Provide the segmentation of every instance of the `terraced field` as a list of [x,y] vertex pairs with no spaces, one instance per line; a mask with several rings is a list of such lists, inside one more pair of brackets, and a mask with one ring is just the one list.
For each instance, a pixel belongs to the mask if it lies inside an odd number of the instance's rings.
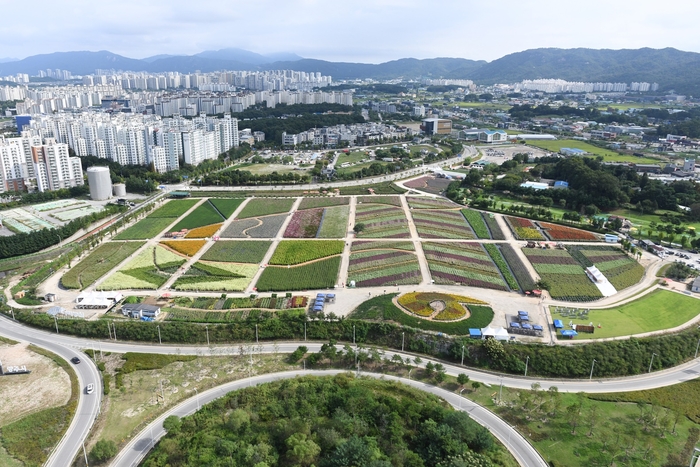
[[459,210],[432,210],[424,209],[422,210],[415,210],[411,212],[418,233],[422,238],[451,239],[474,239],[475,235],[464,216]]
[[355,224],[364,224],[365,229],[357,235],[360,238],[409,238],[410,234],[406,217],[402,208],[396,207],[390,205],[374,204],[363,204],[356,207]]
[[463,285],[501,290],[507,290],[507,286],[497,267],[489,255],[480,244],[467,242],[456,242],[452,243],[423,243],[423,248],[433,280],[438,284],[444,284],[453,285],[458,283]]
[[394,249],[394,245],[390,242],[361,242],[363,245],[353,245],[349,260],[348,275],[348,282],[354,281],[357,287],[414,284],[419,284],[422,279],[420,268],[416,255],[406,249]]

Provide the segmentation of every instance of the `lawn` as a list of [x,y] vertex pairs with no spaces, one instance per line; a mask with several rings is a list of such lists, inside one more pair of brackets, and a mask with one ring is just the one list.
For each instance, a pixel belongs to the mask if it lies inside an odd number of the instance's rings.
[[[700,300],[682,294],[664,290],[656,290],[636,300],[617,307],[602,309],[590,309],[586,318],[576,318],[557,312],[557,307],[551,305],[550,310],[554,319],[561,319],[566,326],[570,322],[587,325],[592,322],[595,327],[595,334],[581,333],[574,339],[594,339],[632,335],[646,332],[662,330],[675,327],[687,322],[692,319],[700,313]],[[596,327],[600,324],[600,328]]]
[[231,262],[248,263],[258,264],[262,261],[272,242],[268,241],[229,241],[219,240],[208,250],[204,254],[201,258],[202,260]]
[[[180,231],[183,229],[193,229],[216,223],[220,223],[226,220],[228,216],[224,217],[212,203],[207,200],[207,201],[198,206],[198,207],[174,226],[171,230],[176,231]],[[241,200],[234,200],[240,204]]]
[[120,233],[113,238],[116,240],[144,240],[156,237],[172,223],[174,222],[175,218],[169,217],[146,217]]
[[534,140],[528,142],[529,145],[541,148],[553,152],[557,152],[562,148],[573,148],[585,150],[591,155],[604,157],[605,161],[610,162],[628,162],[650,164],[661,164],[659,160],[646,157],[640,157],[620,154],[613,150],[601,148],[585,142],[577,140]]
[[88,286],[118,265],[142,246],[145,242],[113,242],[103,244],[96,249],[80,262],[69,270],[61,279],[61,285],[69,289],[80,289]]
[[259,198],[250,200],[236,218],[241,219],[288,212],[296,200],[292,198],[282,199],[270,198],[272,199],[261,199]]
[[342,153],[340,154],[336,163],[336,166],[339,167],[344,163],[356,163],[364,159],[369,159],[370,157],[367,153],[367,151],[353,151],[348,153]]

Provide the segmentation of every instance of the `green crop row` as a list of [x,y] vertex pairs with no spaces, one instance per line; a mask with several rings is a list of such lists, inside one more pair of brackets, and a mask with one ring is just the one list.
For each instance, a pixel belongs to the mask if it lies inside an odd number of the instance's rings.
[[80,289],[88,286],[108,272],[132,254],[142,246],[144,242],[112,242],[103,244],[96,249],[88,256],[68,271],[61,279],[62,286],[69,289]]
[[469,209],[462,209],[461,211],[476,235],[480,239],[490,239],[491,235],[489,234],[489,230],[480,212]]
[[344,248],[344,242],[335,240],[298,240],[289,240],[287,241],[281,241],[270,259],[270,264],[275,265],[294,265],[342,253]]
[[503,257],[499,249],[496,245],[492,244],[485,244],[484,246],[487,251],[498,268],[506,281],[509,287],[513,290],[518,291],[520,288],[515,278],[511,272],[509,268],[507,263]]
[[267,267],[260,277],[256,285],[258,292],[273,291],[302,290],[322,289],[333,288],[337,279],[341,260],[340,256],[336,256],[300,266],[290,267]]

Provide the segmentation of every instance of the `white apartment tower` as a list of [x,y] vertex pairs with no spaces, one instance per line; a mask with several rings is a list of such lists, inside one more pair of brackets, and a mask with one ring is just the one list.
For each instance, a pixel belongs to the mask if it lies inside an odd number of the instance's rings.
[[80,159],[75,157],[69,157],[68,145],[64,143],[59,143],[52,139],[47,139],[43,145],[31,147],[34,168],[36,176],[37,189],[42,192],[49,191],[81,185],[84,183]]

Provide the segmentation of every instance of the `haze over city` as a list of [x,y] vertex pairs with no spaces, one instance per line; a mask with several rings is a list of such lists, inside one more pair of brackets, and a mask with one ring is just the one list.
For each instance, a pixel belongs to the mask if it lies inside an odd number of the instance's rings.
[[700,40],[693,21],[700,13],[700,3],[676,0],[660,4],[648,0],[609,2],[599,0],[562,7],[562,3],[554,0],[526,1],[504,0],[496,4],[484,1],[442,1],[431,3],[415,0],[356,0],[345,2],[323,2],[308,0],[242,2],[238,0],[224,3],[211,0],[192,2],[181,0],[141,2],[134,0],[100,2],[99,8],[85,0],[50,1],[42,0],[31,3],[31,10],[41,13],[42,21],[27,13],[27,3],[7,1],[3,7],[5,22],[0,40],[0,58],[24,58],[35,54],[79,50],[107,50],[133,58],[144,58],[159,54],[190,55],[204,50],[237,47],[260,53],[291,52],[307,58],[373,63],[403,58],[457,57],[490,61],[510,53],[541,47],[574,48],[578,47],[615,49],[648,47],[657,48],[672,47],[688,51],[700,51]]

